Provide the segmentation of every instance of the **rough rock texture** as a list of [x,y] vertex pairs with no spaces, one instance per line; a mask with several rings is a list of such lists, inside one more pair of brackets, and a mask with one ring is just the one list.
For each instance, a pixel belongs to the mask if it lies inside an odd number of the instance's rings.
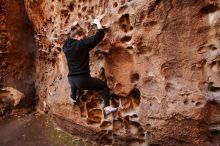
[[2,88],[0,91],[0,116],[6,115],[6,114],[11,112],[12,108],[19,104],[20,100],[24,97],[24,94],[17,90],[13,88],[8,87],[6,88]]
[[24,94],[24,98],[20,101],[22,102],[16,107],[20,108],[33,106],[34,102],[35,92],[35,50],[36,48],[34,40],[34,33],[32,25],[28,17],[23,0],[0,0],[1,7],[0,12],[0,71],[0,88],[7,87],[14,88],[18,90]]
[[[95,0],[25,0],[25,5],[36,32],[35,38],[38,44],[36,70],[37,80],[36,87],[37,95],[39,99],[38,108],[44,111],[51,111],[57,118],[59,125],[70,132],[88,137],[105,144],[122,145],[144,145],[148,142],[153,145],[218,145],[220,141],[220,64],[220,46],[219,33],[220,23],[219,0]],[[101,19],[103,24],[110,27],[104,40],[98,47],[91,52],[91,65],[92,75],[107,81],[112,93],[112,100],[110,104],[121,107],[118,112],[107,117],[103,116],[100,92],[82,91],[80,95],[80,103],[73,108],[69,100],[70,90],[66,77],[67,73],[66,61],[62,49],[63,42],[74,21],[79,21],[80,25],[87,30],[89,36],[94,33],[94,28],[87,23],[94,17]]]
[[6,73],[6,58],[7,46],[7,42],[6,25],[6,20],[5,3],[2,1],[0,1],[0,7],[1,5],[0,10],[0,63],[1,61],[0,67],[1,71],[0,69],[0,87],[3,87],[3,83]]

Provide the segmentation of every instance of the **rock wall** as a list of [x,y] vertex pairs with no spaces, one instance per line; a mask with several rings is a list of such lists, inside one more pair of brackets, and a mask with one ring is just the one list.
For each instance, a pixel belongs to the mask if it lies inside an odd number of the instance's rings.
[[0,43],[0,63],[1,61],[0,68],[1,68],[0,73],[0,86],[2,89],[4,80],[6,73],[6,58],[7,46],[7,42],[6,25],[6,18],[5,5],[4,1],[0,1],[1,6],[0,11],[0,38],[1,36]]
[[[5,88],[9,88],[24,93],[24,97],[18,105],[17,108],[23,108],[32,107],[35,103],[35,61],[35,54],[36,48],[34,40],[34,31],[27,14],[23,0],[0,0],[1,7],[0,12],[0,61],[1,61],[0,66],[0,96],[1,106],[5,106],[3,102],[6,95],[5,92]],[[11,98],[9,93],[7,98]]]
[[[220,89],[219,58],[220,54],[219,27],[220,23],[219,0],[96,0],[46,0],[25,0],[26,9],[33,23],[36,33],[35,38],[38,43],[36,68],[36,89],[39,100],[37,109],[47,112],[52,112],[55,116],[59,125],[71,133],[80,135],[98,141],[103,144],[124,145],[158,145],[218,145],[220,137]],[[66,60],[62,51],[62,45],[74,21],[78,21],[90,36],[94,33],[94,27],[88,25],[92,18],[100,18],[103,24],[110,27],[102,43],[91,52],[91,75],[107,81],[112,93],[111,104],[120,107],[117,113],[104,117],[102,107],[102,100],[99,92],[85,91],[80,92],[80,103],[72,107],[70,100],[70,89],[66,78],[67,72]]]

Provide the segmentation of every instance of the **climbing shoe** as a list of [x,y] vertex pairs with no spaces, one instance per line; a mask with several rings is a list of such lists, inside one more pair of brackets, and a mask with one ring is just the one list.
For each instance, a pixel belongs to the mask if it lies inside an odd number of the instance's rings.
[[108,115],[112,113],[117,111],[118,108],[112,107],[113,106],[108,106],[104,108],[105,115]]

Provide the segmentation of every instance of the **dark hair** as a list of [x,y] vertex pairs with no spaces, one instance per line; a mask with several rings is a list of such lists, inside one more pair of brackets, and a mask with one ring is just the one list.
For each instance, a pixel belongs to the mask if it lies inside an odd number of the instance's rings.
[[74,26],[73,26],[68,34],[68,38],[71,38],[78,34],[79,36],[83,36],[85,33],[83,29],[79,26],[79,24],[78,24]]

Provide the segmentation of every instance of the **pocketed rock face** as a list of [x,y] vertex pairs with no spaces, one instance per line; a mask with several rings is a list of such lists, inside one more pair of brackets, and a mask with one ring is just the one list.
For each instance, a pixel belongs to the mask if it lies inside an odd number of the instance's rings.
[[[123,145],[146,145],[149,141],[150,145],[218,145],[220,137],[220,89],[219,58],[220,48],[219,35],[220,15],[219,8],[220,2],[216,0],[125,0],[118,1],[114,0],[50,0],[46,1],[40,0],[25,0],[26,8],[37,33],[35,37],[38,43],[37,62],[37,94],[39,98],[38,109],[51,112],[57,117],[57,123],[72,134],[79,134],[104,144]],[[80,103],[73,107],[69,101],[70,90],[66,76],[67,72],[66,60],[62,51],[62,46],[68,32],[74,21],[79,21],[80,25],[86,30],[89,35],[94,33],[93,27],[88,22],[95,17],[101,19],[103,25],[110,26],[102,43],[91,52],[91,75],[106,80],[112,92],[111,104],[121,108],[117,112],[107,117],[103,116],[101,96],[99,92],[83,91],[79,93]]]

